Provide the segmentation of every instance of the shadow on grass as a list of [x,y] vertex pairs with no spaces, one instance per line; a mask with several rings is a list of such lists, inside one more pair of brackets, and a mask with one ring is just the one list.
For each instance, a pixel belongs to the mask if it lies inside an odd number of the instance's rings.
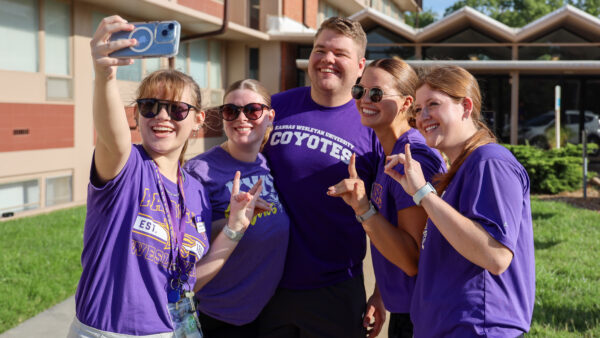
[[543,241],[535,240],[534,238],[534,246],[536,250],[543,250],[554,247],[556,245],[560,243],[562,242],[560,241],[552,241],[554,240],[547,241]]
[[532,212],[532,220],[543,220],[548,219],[553,217],[558,213],[554,212]]
[[567,330],[571,332],[582,333],[593,328],[600,326],[600,309],[597,305],[591,308],[589,307],[583,309],[579,308],[573,308],[564,306],[544,305],[540,305],[536,304],[533,315],[533,321],[543,325],[547,325],[560,330]]

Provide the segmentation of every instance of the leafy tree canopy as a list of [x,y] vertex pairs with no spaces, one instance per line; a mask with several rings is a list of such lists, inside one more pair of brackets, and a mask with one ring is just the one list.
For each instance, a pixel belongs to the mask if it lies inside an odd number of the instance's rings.
[[444,17],[459,9],[465,6],[469,6],[511,27],[521,27],[547,14],[568,4],[572,5],[595,16],[600,15],[600,0],[459,0],[445,10]]
[[[418,13],[418,27],[424,27],[432,23],[438,19],[436,13],[430,9],[425,11]],[[417,13],[413,12],[408,12],[405,16],[405,23],[413,27],[417,27],[416,25],[417,17]]]

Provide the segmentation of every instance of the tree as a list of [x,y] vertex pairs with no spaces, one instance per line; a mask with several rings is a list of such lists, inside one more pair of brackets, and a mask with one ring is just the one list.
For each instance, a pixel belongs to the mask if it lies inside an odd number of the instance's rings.
[[587,12],[595,16],[600,15],[600,0],[547,0],[543,1],[537,0],[459,0],[445,10],[444,17],[465,6],[469,6],[496,20],[512,27],[521,27],[547,14],[568,4],[570,4]]
[[405,14],[405,23],[410,26],[416,27],[416,20],[418,14],[418,24],[419,24],[417,28],[426,26],[436,21],[437,19],[437,13],[435,13],[430,9],[419,13],[411,12]]

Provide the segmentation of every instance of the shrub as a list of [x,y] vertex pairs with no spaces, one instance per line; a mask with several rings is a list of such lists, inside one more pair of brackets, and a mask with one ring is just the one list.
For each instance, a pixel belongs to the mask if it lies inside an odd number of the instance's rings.
[[[504,146],[512,152],[518,161],[522,164],[529,174],[532,193],[537,193],[556,194],[563,191],[574,191],[582,186],[583,173],[582,146],[580,145],[567,144],[563,147],[559,149],[544,150],[536,147],[525,145],[511,145],[505,144]],[[594,150],[593,146],[588,148],[588,154]]]

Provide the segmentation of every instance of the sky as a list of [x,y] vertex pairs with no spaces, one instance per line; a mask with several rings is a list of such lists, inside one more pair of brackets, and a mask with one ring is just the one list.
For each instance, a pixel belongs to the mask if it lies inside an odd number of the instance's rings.
[[432,9],[434,13],[438,13],[437,20],[441,19],[446,8],[449,7],[457,1],[455,0],[423,0],[423,10]]

